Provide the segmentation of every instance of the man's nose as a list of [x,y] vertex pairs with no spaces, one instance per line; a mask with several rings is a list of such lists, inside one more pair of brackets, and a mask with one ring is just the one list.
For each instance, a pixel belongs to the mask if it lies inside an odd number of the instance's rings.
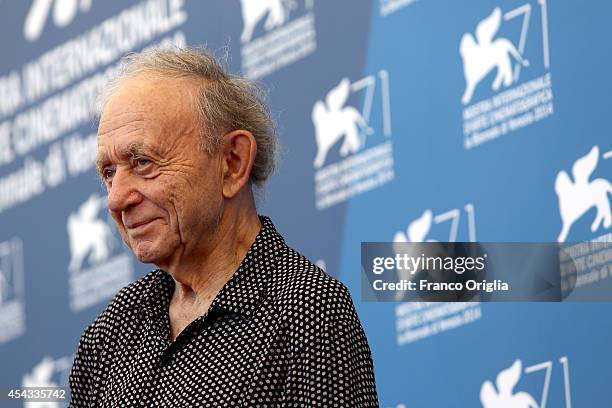
[[111,184],[108,190],[108,207],[111,212],[120,212],[124,211],[130,207],[136,205],[142,201],[142,197],[137,188],[137,177],[132,174],[127,170],[117,169],[114,176]]

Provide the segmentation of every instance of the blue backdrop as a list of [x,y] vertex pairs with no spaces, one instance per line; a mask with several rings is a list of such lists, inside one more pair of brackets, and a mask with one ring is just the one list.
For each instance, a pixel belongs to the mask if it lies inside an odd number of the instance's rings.
[[[0,356],[0,388],[54,385],[65,386],[80,334],[119,289],[152,269],[137,262],[125,248],[106,214],[104,191],[95,175],[96,127],[93,105],[96,92],[113,73],[122,54],[151,46],[204,45],[218,54],[227,53],[229,69],[261,81],[269,90],[269,102],[279,125],[282,149],[280,170],[258,196],[260,212],[270,216],[289,243],[350,287],[371,345],[382,408],[445,407],[525,408],[610,406],[609,381],[612,375],[610,303],[488,304],[367,303],[360,300],[360,242],[365,241],[439,241],[611,242],[612,132],[606,106],[612,82],[609,77],[612,3],[547,0],[376,0],[372,1],[256,0],[211,1],[181,0],[112,1],[90,0],[0,0]],[[597,279],[609,279],[612,269],[604,265]],[[0,406],[22,406],[5,399]]]

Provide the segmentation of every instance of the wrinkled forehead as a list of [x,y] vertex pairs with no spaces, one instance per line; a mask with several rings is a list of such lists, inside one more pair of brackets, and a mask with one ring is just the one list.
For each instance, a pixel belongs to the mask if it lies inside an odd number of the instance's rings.
[[98,160],[113,153],[126,152],[134,153],[134,146],[147,146],[149,150],[154,150],[161,155],[170,151],[175,151],[178,145],[193,148],[197,147],[201,127],[199,117],[194,107],[192,99],[195,87],[192,81],[177,79],[172,80],[156,78],[142,77],[126,80],[108,100],[101,114],[98,132]]
[[156,75],[146,75],[142,74],[137,76],[124,78],[119,84],[107,101],[100,117],[99,134],[107,133],[126,121],[134,121],[145,120],[147,125],[166,126],[174,126],[178,123],[195,120],[197,115],[196,106],[197,91],[201,85],[194,80],[185,78],[167,78]]

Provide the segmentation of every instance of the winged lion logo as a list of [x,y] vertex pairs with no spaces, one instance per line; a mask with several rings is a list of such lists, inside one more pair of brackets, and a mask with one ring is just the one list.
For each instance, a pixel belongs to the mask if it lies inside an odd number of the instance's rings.
[[591,232],[594,232],[602,226],[609,229],[612,225],[612,214],[610,202],[608,195],[612,193],[612,185],[607,179],[599,178],[589,181],[589,179],[599,162],[599,146],[594,146],[586,155],[576,160],[572,168],[573,182],[568,173],[562,170],[558,173],[555,182],[555,190],[558,197],[559,209],[562,222],[562,229],[556,241],[565,242],[572,225],[588,211],[592,208],[596,208],[596,214],[591,226]]
[[463,35],[460,44],[460,54],[462,58],[466,85],[462,100],[463,104],[468,104],[471,100],[476,87],[481,80],[489,74],[494,68],[498,70],[492,85],[492,90],[497,91],[502,84],[506,87],[510,86],[514,80],[512,71],[513,63],[511,56],[524,66],[528,66],[529,62],[523,58],[512,42],[505,38],[493,39],[500,27],[502,14],[498,6],[492,13],[478,24],[476,30],[476,40],[470,32]]
[[89,254],[89,263],[97,263],[103,261],[109,257],[114,241],[111,228],[105,221],[97,218],[101,208],[105,205],[104,199],[96,194],[92,194],[80,207],[77,212],[70,215],[68,219],[67,227],[71,254],[71,260],[68,268],[70,272],[75,273],[79,270],[86,256]]
[[513,393],[514,388],[520,379],[522,370],[522,362],[518,358],[510,367],[501,371],[496,378],[496,388],[489,379],[482,384],[480,392],[480,399],[484,408],[538,408],[538,405],[532,396],[526,392],[521,392]]
[[313,105],[312,118],[315,128],[315,136],[317,144],[317,152],[314,162],[315,168],[319,168],[324,164],[326,156],[333,145],[344,136],[344,140],[340,148],[340,155],[344,157],[350,153],[355,153],[365,145],[365,136],[372,134],[373,130],[369,127],[359,111],[351,106],[345,106],[351,90],[349,78],[343,78],[338,85],[331,89],[327,94],[324,102],[319,100]]

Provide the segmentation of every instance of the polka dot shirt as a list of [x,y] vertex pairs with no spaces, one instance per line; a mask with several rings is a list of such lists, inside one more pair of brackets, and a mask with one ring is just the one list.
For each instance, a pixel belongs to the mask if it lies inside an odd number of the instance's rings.
[[155,270],[120,291],[105,310],[82,334],[70,377],[71,397],[70,407],[361,407],[378,407],[370,349],[346,287],[286,245],[268,217],[260,217],[263,226],[238,269],[215,298],[208,312],[190,323],[173,342],[169,341],[169,304],[174,288],[174,280],[163,270]]

